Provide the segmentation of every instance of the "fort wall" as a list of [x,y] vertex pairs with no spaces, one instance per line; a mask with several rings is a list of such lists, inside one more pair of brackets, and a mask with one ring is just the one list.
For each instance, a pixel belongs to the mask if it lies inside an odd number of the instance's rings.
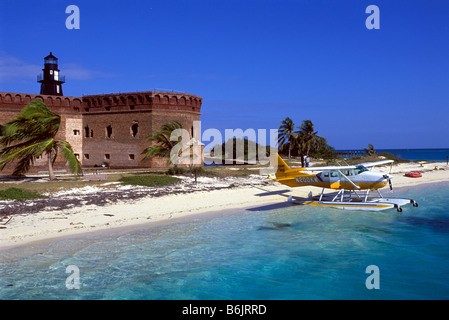
[[[145,139],[154,131],[159,130],[162,125],[173,120],[179,121],[187,131],[192,134],[193,122],[199,120],[202,102],[202,98],[191,94],[156,91],[112,94],[91,95],[80,97],[72,97],[0,92],[0,125],[16,117],[27,104],[34,100],[39,100],[61,115],[61,126],[58,134],[58,138],[68,141],[84,168],[92,167],[106,163],[112,167],[121,168],[155,167],[166,167],[166,160],[162,159],[147,160],[143,161],[142,151],[151,144]],[[45,170],[46,159],[37,159],[34,170]],[[57,165],[66,168],[62,160],[58,158]]]

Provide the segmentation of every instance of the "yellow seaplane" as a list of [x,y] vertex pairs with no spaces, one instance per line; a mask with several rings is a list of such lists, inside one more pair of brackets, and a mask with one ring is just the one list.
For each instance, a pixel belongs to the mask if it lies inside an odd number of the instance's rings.
[[[392,191],[391,175],[372,170],[376,166],[388,164],[393,162],[393,160],[386,160],[355,165],[341,166],[310,167],[304,168],[290,168],[278,154],[276,159],[272,159],[272,163],[277,164],[276,177],[268,176],[274,180],[290,187],[315,186],[323,189],[318,197],[311,197],[307,200],[299,202],[303,204],[327,207],[331,207],[348,210],[361,210],[378,211],[392,208],[396,208],[398,212],[402,212],[402,205],[411,204],[415,207],[418,206],[417,202],[411,199],[389,198],[384,198],[379,189],[388,185]],[[324,194],[325,189],[329,189],[340,190],[336,193]],[[377,196],[369,196],[370,191],[377,191]],[[358,192],[363,190],[367,190],[362,195]],[[312,173],[319,171],[316,175]],[[291,201],[291,195],[288,200]]]

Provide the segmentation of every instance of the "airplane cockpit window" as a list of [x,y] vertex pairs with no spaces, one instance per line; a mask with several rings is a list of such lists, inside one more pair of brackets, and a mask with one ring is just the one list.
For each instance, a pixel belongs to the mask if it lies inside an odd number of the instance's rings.
[[332,171],[330,176],[333,177],[338,177],[338,172],[334,171]]
[[367,168],[362,165],[360,165],[355,168],[357,169],[354,169],[354,174],[356,175],[366,171],[370,171]]

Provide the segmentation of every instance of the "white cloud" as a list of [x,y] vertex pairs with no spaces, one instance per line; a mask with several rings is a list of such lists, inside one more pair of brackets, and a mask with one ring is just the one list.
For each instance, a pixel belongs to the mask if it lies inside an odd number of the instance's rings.
[[36,76],[41,72],[42,66],[37,65],[28,63],[19,59],[5,54],[0,51],[0,82],[20,82],[32,80],[32,81],[36,80]]
[[88,69],[81,66],[77,64],[71,63],[67,63],[65,64],[64,65],[64,70],[61,70],[61,73],[66,75],[67,80],[68,79],[79,80],[90,80],[96,78],[106,78],[119,76],[116,74],[99,71]]

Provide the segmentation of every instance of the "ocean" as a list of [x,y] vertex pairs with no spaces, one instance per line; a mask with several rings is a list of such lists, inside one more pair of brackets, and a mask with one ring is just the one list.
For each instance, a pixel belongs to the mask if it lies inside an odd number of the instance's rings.
[[[376,153],[380,153],[387,152],[395,155],[398,159],[405,160],[415,161],[420,160],[435,161],[442,162],[442,161],[446,162],[449,155],[449,149],[445,148],[441,149],[376,149]],[[351,151],[353,150],[337,150],[337,152]]]
[[220,215],[198,217],[175,223],[137,229],[131,231],[62,240],[32,247],[18,248],[0,251],[0,299],[103,299],[220,300],[379,299],[449,299],[449,182],[408,188],[396,189],[394,195],[413,198],[419,203],[418,207],[406,206],[401,214],[394,210],[377,212],[347,211],[336,209],[294,205],[283,203]]

